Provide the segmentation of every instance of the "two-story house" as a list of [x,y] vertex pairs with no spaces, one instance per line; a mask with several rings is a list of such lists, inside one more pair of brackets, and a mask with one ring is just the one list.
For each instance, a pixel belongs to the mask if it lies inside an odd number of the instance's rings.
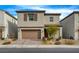
[[62,31],[63,35],[63,38],[69,38],[67,39],[72,38],[76,40],[78,40],[79,38],[79,11],[74,11],[74,12],[70,14],[60,21],[60,22],[63,27]]
[[[52,14],[48,13],[45,13],[45,11],[38,10],[36,11],[25,11],[19,10],[21,11],[16,11],[17,13],[18,19],[18,23],[17,21],[18,25],[18,39],[26,39],[37,40],[41,39],[46,36],[47,36],[47,33],[45,29],[45,25],[50,24],[59,24],[59,19],[60,13],[50,13]],[[56,37],[62,36],[62,31],[61,30],[57,33]],[[60,29],[62,29],[61,26]]]
[[15,39],[17,36],[17,19],[14,17],[9,13],[3,10],[0,10],[0,39],[5,38],[3,39],[12,38],[14,37]]

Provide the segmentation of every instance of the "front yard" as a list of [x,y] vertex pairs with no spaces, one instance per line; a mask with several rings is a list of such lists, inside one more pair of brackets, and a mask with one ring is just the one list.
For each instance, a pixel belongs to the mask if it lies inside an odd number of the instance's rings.
[[75,40],[67,39],[62,39],[58,41],[55,40],[51,40],[51,41],[48,40],[44,42],[42,43],[45,44],[49,45],[47,44],[52,45],[79,45],[79,40]]
[[47,41],[40,40],[36,41],[38,40],[28,40],[30,39],[22,40],[24,39],[20,40],[15,40],[9,39],[7,40],[0,40],[0,45],[79,45],[79,40],[74,40],[66,39],[62,39],[58,41],[54,40],[45,40]]

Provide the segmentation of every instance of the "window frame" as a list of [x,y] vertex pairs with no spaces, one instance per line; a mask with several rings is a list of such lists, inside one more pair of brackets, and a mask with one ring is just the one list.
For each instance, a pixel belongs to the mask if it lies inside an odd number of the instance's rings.
[[50,17],[50,22],[53,22],[54,20],[53,21],[54,17]]
[[[37,14],[35,13],[30,13],[28,14],[29,20],[30,21],[37,21]],[[31,16],[32,20],[30,18]]]
[[24,13],[24,21],[27,21],[27,13]]

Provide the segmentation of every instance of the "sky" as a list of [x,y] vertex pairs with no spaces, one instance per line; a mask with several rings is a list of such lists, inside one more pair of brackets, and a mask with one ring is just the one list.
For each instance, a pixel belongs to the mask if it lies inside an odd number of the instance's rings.
[[62,19],[74,11],[79,11],[79,5],[0,5],[0,9],[3,10],[7,11],[8,12],[14,16],[17,17],[16,11],[19,10],[45,10],[47,14],[48,13],[61,13],[60,19]]

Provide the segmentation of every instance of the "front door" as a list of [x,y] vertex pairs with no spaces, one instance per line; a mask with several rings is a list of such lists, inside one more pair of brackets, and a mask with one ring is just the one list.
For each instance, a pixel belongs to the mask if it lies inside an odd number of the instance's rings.
[[47,39],[48,35],[47,30],[45,28],[44,30],[44,35]]

